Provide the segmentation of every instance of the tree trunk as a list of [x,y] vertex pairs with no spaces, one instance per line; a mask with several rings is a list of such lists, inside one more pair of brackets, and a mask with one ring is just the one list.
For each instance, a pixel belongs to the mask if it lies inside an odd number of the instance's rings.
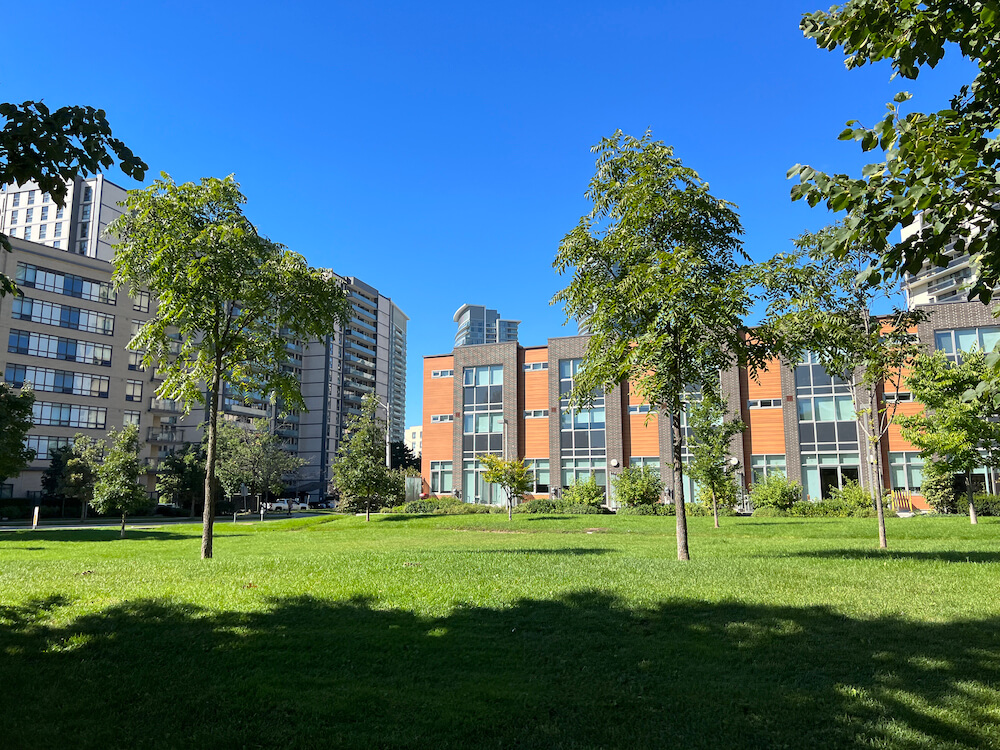
[[123,513],[121,519],[121,524],[120,535],[123,539],[125,536],[126,514]]
[[81,498],[81,513],[80,518],[81,522],[86,520],[87,516],[87,512],[88,502],[85,498]]
[[512,522],[512,512],[514,499],[513,495],[508,495],[508,520]]
[[720,528],[719,524],[719,520],[717,506],[717,499],[714,487],[711,492],[712,498],[712,503],[714,522],[714,528]]
[[681,561],[686,561],[690,559],[688,544],[688,537],[686,519],[686,511],[684,499],[682,449],[682,440],[680,402],[675,402],[675,407],[672,411],[670,417],[671,421],[672,455],[674,491],[674,500],[676,519],[677,558]]
[[366,522],[370,521],[370,498],[366,498]]
[[966,480],[967,488],[966,490],[969,508],[970,523],[974,525],[978,524],[978,517],[974,502],[974,494],[972,482],[972,473],[971,469],[966,472]]
[[210,404],[209,410],[208,441],[206,453],[206,464],[205,497],[203,511],[203,529],[201,553],[202,559],[208,559],[213,557],[213,533],[215,502],[215,485],[217,454],[217,432],[219,408],[219,397],[221,382],[221,359],[217,356],[214,378],[209,392]]

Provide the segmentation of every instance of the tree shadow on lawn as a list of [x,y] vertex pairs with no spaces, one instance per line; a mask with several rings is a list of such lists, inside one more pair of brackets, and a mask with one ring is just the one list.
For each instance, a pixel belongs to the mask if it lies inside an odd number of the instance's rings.
[[959,563],[1000,563],[1000,552],[970,551],[966,552],[953,550],[927,551],[901,550],[856,549],[846,548],[803,551],[792,553],[787,557],[804,557],[826,559],[869,560],[904,560]]
[[6,747],[308,747],[559,748],[563,747],[818,748],[979,748],[999,746],[1000,619],[923,624],[890,617],[873,620],[854,619],[821,607],[790,608],[678,601],[639,611],[599,593],[580,593],[558,600],[522,600],[506,610],[464,606],[441,618],[375,608],[373,602],[290,598],[247,602],[264,610],[215,612],[164,600],[139,600],[66,621],[65,597],[0,609],[0,642],[4,678],[0,684],[0,734]]
[[[201,529],[188,535],[160,529],[127,529],[123,539],[117,526],[106,528],[80,529],[76,530],[66,529],[30,530],[11,532],[0,534],[0,550],[5,542],[26,541],[30,540],[34,543],[57,542],[88,542],[141,541],[145,540],[166,541],[182,540],[191,541],[201,536]],[[227,538],[247,535],[246,534],[225,533],[218,535]]]

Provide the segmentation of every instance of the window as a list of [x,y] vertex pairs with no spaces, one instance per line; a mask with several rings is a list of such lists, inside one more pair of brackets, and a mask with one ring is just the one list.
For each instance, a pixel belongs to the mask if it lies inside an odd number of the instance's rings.
[[148,313],[150,308],[150,296],[148,291],[138,291],[133,299],[133,310]]
[[36,401],[33,406],[33,421],[36,426],[55,426],[94,429],[105,429],[107,409],[103,407],[96,407],[56,403],[52,402]]
[[25,297],[14,298],[11,316],[15,319],[112,336],[114,327],[114,316],[108,314]]
[[500,453],[503,448],[503,369],[501,365],[488,365],[484,366],[464,368],[463,376],[463,454],[470,458],[482,453]]
[[78,298],[115,305],[116,295],[110,283],[101,282],[50,270],[18,261],[15,280],[18,285]]
[[30,240],[32,237],[32,228],[29,226],[25,226],[23,230],[23,238],[26,240]]
[[913,402],[913,397],[912,393],[899,391],[897,392],[886,391],[884,394],[884,400],[888,403],[894,403]]
[[0,484],[0,499],[9,499],[13,497],[13,484],[9,483],[4,484]]
[[18,222],[18,211],[14,209],[11,213],[11,224],[15,226]]
[[145,370],[142,362],[143,354],[142,352],[129,351],[128,370],[141,372]]
[[15,192],[12,197],[12,205],[16,207],[20,205],[20,192]]
[[34,209],[26,209],[25,214],[25,223],[29,223],[33,222],[33,213]]
[[628,405],[628,412],[630,415],[645,414],[656,413],[656,410],[648,404],[640,404],[636,405]]
[[87,240],[83,239],[78,242],[77,249],[77,254],[83,255],[87,255]]
[[824,453],[842,451],[855,452],[859,450],[856,417],[847,384],[843,379],[828,374],[813,355],[807,354],[803,361],[795,367],[796,398],[799,426],[800,449],[803,453],[820,452]]
[[47,236],[47,225],[43,224],[38,227],[38,239],[45,239]]
[[961,361],[961,353],[970,351],[977,348],[987,352],[992,351],[1000,339],[1000,327],[996,326],[941,330],[935,331],[935,348],[944,352],[947,358],[953,362]]
[[48,220],[48,214],[49,210],[48,206],[45,206],[40,209],[40,220],[44,222]]
[[782,402],[781,398],[774,398],[772,399],[760,399],[748,400],[748,409],[765,408],[782,408]]
[[138,426],[140,423],[141,413],[140,411],[126,410],[124,413],[123,426],[134,425]]
[[430,489],[432,493],[451,493],[453,490],[452,467],[453,465],[451,461],[431,461],[430,482]]
[[35,203],[35,198],[36,190],[27,191],[27,202],[29,205]]
[[478,460],[464,460],[463,465],[463,500],[468,503],[487,504],[498,504],[506,502],[506,496],[498,485],[490,483],[484,481],[483,476],[485,469]]
[[889,452],[889,471],[892,490],[904,490],[911,493],[919,493],[922,485],[922,473],[924,461],[917,452]]
[[449,378],[454,376],[454,370],[433,370],[432,373],[432,378]]
[[52,244],[53,248],[58,249],[62,248],[61,247],[61,241],[57,240],[55,240]]
[[56,210],[55,218],[58,219],[62,219],[64,216],[64,208],[62,207],[57,207]]
[[656,470],[658,475],[660,470],[660,459],[658,456],[654,457],[638,457],[634,456],[629,459],[630,468],[640,468],[644,466],[648,466]]
[[524,410],[524,419],[544,418],[548,418],[549,414],[549,409],[539,409],[535,410]]
[[4,378],[15,387],[21,387],[26,382],[30,382],[35,391],[42,391],[103,398],[108,398],[110,377],[106,376],[15,364],[7,364]]
[[523,363],[523,372],[536,371],[541,371],[548,370],[549,366],[548,362],[536,362],[532,363]]
[[48,203],[52,200],[51,199],[50,195],[47,193],[43,193],[41,197],[42,199],[42,203]]
[[91,217],[91,205],[85,205],[81,207],[81,217],[80,217],[82,221],[89,221]]
[[62,237],[62,222],[55,222],[54,226],[53,237]]
[[431,423],[450,423],[454,421],[454,414],[441,414],[439,415],[431,415]]
[[535,494],[541,493],[544,494],[549,492],[550,478],[550,465],[548,459],[527,459],[523,462],[531,474],[532,480],[532,489],[529,491]]
[[82,202],[87,203],[92,201],[93,194],[93,190],[92,186],[88,185],[84,187],[84,192]]
[[137,402],[142,401],[142,381],[134,380],[126,380],[125,397],[126,401]]
[[78,233],[78,237],[85,240],[88,236],[89,228],[89,222],[82,222],[79,226]]
[[782,475],[786,475],[786,460],[784,455],[753,455],[751,458],[751,482],[756,482],[770,475],[779,473]]
[[36,333],[11,329],[8,344],[8,352],[102,366],[111,366],[112,346]]
[[52,456],[51,451],[60,448],[72,446],[73,439],[68,437],[41,436],[35,435],[30,435],[25,438],[24,446],[36,452],[36,460],[51,460]]
[[859,453],[823,453],[802,456],[802,468],[803,490],[808,499],[816,500],[829,498],[832,489],[842,487],[846,481],[860,482],[859,466]]
[[570,459],[563,458],[561,462],[561,477],[562,487],[566,488],[575,483],[586,481],[593,476],[598,485],[606,488],[607,484],[606,458]]
[[569,398],[573,388],[574,378],[582,362],[581,358],[559,361],[560,417],[560,454],[562,458],[578,458],[597,457],[604,458],[606,454],[606,420],[605,401],[603,393],[595,394],[591,406],[575,413],[570,409]]

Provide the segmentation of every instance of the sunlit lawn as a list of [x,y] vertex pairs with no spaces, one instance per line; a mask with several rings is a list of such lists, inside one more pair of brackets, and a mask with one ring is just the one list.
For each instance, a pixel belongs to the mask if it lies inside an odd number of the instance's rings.
[[556,518],[495,516],[327,518],[217,525],[216,559],[198,560],[200,528],[188,525],[130,531],[123,542],[113,530],[0,533],[0,747],[449,747],[1000,748],[1000,524],[984,518],[977,528],[960,518],[891,519],[889,554],[876,551],[874,520],[725,519],[719,531],[705,518],[692,519],[692,563],[676,563],[672,518],[585,516]]

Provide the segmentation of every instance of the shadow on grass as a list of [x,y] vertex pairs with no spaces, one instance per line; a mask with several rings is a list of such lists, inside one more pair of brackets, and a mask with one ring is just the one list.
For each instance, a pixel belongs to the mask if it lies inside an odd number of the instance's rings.
[[672,602],[639,612],[601,594],[581,593],[559,600],[524,600],[504,609],[463,607],[442,618],[379,608],[365,600],[333,602],[309,598],[247,600],[256,611],[209,611],[164,600],[141,600],[67,620],[69,601],[58,597],[0,609],[0,644],[4,678],[0,683],[0,734],[6,747],[309,747],[558,748],[562,747],[837,748],[980,748],[1000,746],[996,709],[1000,703],[1000,619],[918,624],[898,618],[854,619],[824,608],[779,608],[732,603]]
[[478,548],[463,551],[459,554],[478,555],[559,555],[578,556],[601,555],[612,553],[614,549],[600,548],[520,548],[486,549]]
[[[0,535],[0,545],[5,541],[22,541],[31,540],[36,543],[53,542],[98,542],[152,540],[162,541],[181,540],[189,541],[200,536],[200,528],[197,533],[182,534],[162,529],[127,529],[124,539],[120,536],[120,529],[115,527],[80,529],[48,529],[33,531],[28,530],[24,531],[10,532]],[[244,534],[225,533],[226,537],[244,536]]]
[[957,551],[924,551],[902,550],[880,550],[876,548],[868,549],[828,549],[797,552],[788,556],[801,557],[807,557],[816,559],[881,560],[891,559],[896,560],[961,563],[1000,563],[1000,551],[996,552],[972,551],[967,552]]

